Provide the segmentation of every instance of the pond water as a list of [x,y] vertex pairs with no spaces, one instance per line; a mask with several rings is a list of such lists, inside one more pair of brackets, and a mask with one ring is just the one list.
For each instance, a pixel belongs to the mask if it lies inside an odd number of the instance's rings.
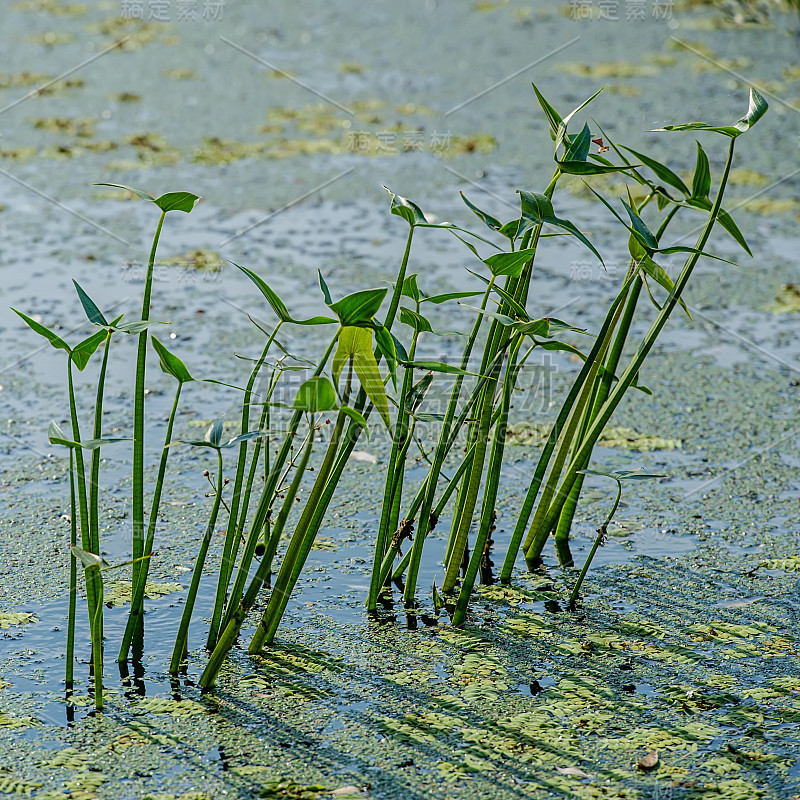
[[[428,798],[584,797],[789,798],[798,794],[800,655],[794,635],[797,623],[798,388],[800,325],[796,292],[799,87],[797,17],[776,6],[767,21],[761,4],[439,2],[262,6],[257,0],[193,3],[20,0],[4,13],[0,81],[0,264],[3,276],[0,451],[0,612],[30,612],[37,620],[2,630],[0,662],[0,791],[43,798],[197,800],[229,796]],[[220,268],[158,265],[152,311],[159,333],[197,375],[242,385],[261,338],[246,315],[271,326],[272,312],[227,259],[262,274],[298,317],[323,313],[318,268],[337,296],[392,279],[405,246],[406,224],[389,214],[383,184],[418,203],[431,218],[477,227],[458,192],[504,220],[518,211],[518,188],[542,191],[552,171],[552,148],[529,82],[564,112],[607,83],[590,111],[611,137],[668,162],[686,176],[697,153],[692,137],[648,133],[672,121],[732,121],[742,114],[751,83],[769,99],[771,112],[743,138],[727,204],[757,256],[751,261],[720,231],[712,251],[739,264],[701,261],[686,295],[693,321],[675,313],[639,378],[654,394],[633,393],[611,424],[681,443],[673,450],[597,447],[595,461],[613,469],[643,468],[667,477],[628,492],[587,578],[580,614],[561,610],[577,571],[561,568],[548,548],[541,574],[517,573],[511,589],[486,588],[462,633],[433,618],[431,593],[450,520],[444,517],[428,544],[419,583],[424,615],[413,632],[398,609],[371,621],[363,609],[382,490],[380,436],[358,446],[379,462],[353,461],[281,628],[279,647],[254,660],[237,648],[216,692],[202,696],[197,687],[220,547],[213,546],[191,629],[189,670],[177,686],[165,670],[205,514],[206,458],[175,448],[152,579],[185,587],[148,602],[143,651],[123,677],[111,659],[125,622],[125,605],[106,610],[108,712],[94,716],[88,699],[88,632],[80,601],[76,694],[68,704],[63,695],[68,488],[65,457],[47,442],[47,422],[66,420],[63,354],[37,343],[10,307],[53,325],[69,340],[88,334],[71,282],[76,279],[102,308],[136,318],[154,211],[100,182],[196,192],[205,198],[190,215],[169,214],[158,256],[166,260],[208,250]],[[541,247],[529,309],[595,331],[624,271],[628,248],[611,218],[575,180],[554,204],[559,216],[573,220],[605,256],[604,269],[571,237],[548,238]],[[480,288],[469,251],[444,231],[422,231],[414,241],[410,267],[427,293]],[[129,451],[104,451],[102,550],[112,564],[130,558]],[[544,424],[579,367],[563,353],[532,363],[526,384],[541,389],[515,405],[513,423]],[[500,563],[539,448],[519,443],[507,449],[493,556]],[[237,393],[197,383],[187,387],[176,435],[193,438],[222,413],[235,425]],[[135,342],[120,339],[113,345],[104,426],[120,436],[129,429]],[[571,553],[580,567],[614,495],[601,479],[590,479],[576,521]],[[148,365],[148,458],[156,459],[173,390],[154,360]],[[314,328],[290,331],[283,342],[292,353],[319,353],[325,335]],[[468,331],[472,313],[462,308],[431,311],[434,327]],[[423,356],[454,361],[462,344],[454,334],[426,344]],[[75,388],[82,408],[92,406],[92,383],[82,377]],[[712,173],[719,174],[724,152],[706,135]],[[654,773],[636,766],[652,750],[661,755]],[[645,334],[654,310],[636,320],[633,336]]]

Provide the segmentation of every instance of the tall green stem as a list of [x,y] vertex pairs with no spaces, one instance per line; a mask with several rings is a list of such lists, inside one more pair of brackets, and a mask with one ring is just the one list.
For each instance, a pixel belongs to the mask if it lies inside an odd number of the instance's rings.
[[[96,448],[92,453],[91,458],[89,496],[90,522],[90,536],[92,543],[91,552],[99,554],[100,545],[99,524],[99,478],[101,458],[100,448]],[[93,437],[99,440],[102,436],[102,421],[105,381],[112,332],[108,330],[104,347],[102,363],[97,386]]]
[[[451,433],[463,382],[464,376],[459,373],[454,380],[444,418],[439,434],[432,464],[427,475],[418,521],[417,529],[412,546],[404,590],[404,602],[407,607],[412,606],[415,600],[417,581],[425,539],[432,527],[430,517],[433,506],[439,476],[448,452],[451,448]],[[464,370],[468,369],[473,350],[484,318],[483,314],[479,314],[476,318],[462,354],[460,369]],[[483,295],[480,307],[484,311],[489,299],[494,279],[492,278]],[[414,516],[408,513],[409,518]]]
[[216,448],[218,463],[215,497],[211,513],[195,564],[174,647],[169,669],[170,674],[174,676],[178,674],[182,664],[188,653],[188,632],[207,554],[213,535],[221,502],[223,486],[223,461],[221,449]]
[[615,322],[619,310],[627,294],[631,282],[626,282],[618,294],[608,311],[600,332],[565,400],[554,423],[536,466],[518,517],[500,574],[500,581],[506,583],[510,580],[514,565],[543,479],[553,453],[573,408],[575,402],[582,390],[605,343],[604,331]]
[[[410,442],[408,415],[405,410],[405,401],[411,390],[413,379],[413,368],[407,368],[404,375],[389,460],[387,467],[381,516],[375,546],[370,584],[367,601],[367,609],[371,614],[377,610],[378,597],[387,576],[381,578],[383,562],[387,554],[390,527],[396,526],[394,509],[399,507],[399,500],[403,480],[405,456]],[[409,360],[413,361],[419,332],[415,330],[409,352]],[[402,456],[398,455],[402,449]]]
[[[239,607],[243,596],[258,538],[265,526],[283,468],[289,455],[303,412],[299,410],[293,413],[287,428],[287,432],[270,468],[251,525],[245,552],[240,562],[228,602],[222,628],[226,628]],[[338,338],[338,330],[330,342],[314,373],[315,377],[321,375],[326,366]],[[260,582],[255,590],[256,595],[264,582]],[[258,580],[254,576],[253,583]]]
[[459,627],[464,623],[469,602],[487,542],[494,524],[496,503],[511,400],[517,374],[516,365],[517,355],[522,342],[522,337],[518,337],[511,350],[506,367],[500,411],[500,415],[494,428],[495,434],[493,441],[482,505],[479,528],[468,565],[464,576],[452,621],[452,626]]
[[[103,709],[103,664],[102,641],[102,581],[98,570],[86,570],[85,575],[90,631],[92,643],[92,667],[94,675],[95,706],[98,711]],[[82,450],[80,446],[75,447],[75,464],[82,549],[92,553],[92,545],[84,459]],[[81,437],[75,398],[72,366],[73,362],[71,355],[68,361],[68,388],[73,440],[80,445]]]
[[[144,553],[145,530],[144,517],[144,455],[145,433],[145,384],[148,329],[144,328],[139,334],[136,367],[134,398],[133,463],[132,485],[133,551],[133,580],[135,584],[143,567],[142,557]],[[141,317],[143,321],[149,321],[154,267],[157,247],[167,211],[162,211],[155,233],[149,257],[145,281]]]
[[[586,409],[586,418],[575,447],[579,447],[591,422],[595,417],[606,400],[619,364],[623,348],[627,339],[638,302],[643,282],[641,275],[637,275],[634,280],[620,321],[616,336],[608,354],[604,367],[604,373],[598,377],[594,396]],[[583,486],[584,474],[578,474],[576,481],[561,511],[555,533],[555,540],[564,541],[568,539],[574,516]],[[585,469],[589,464],[590,456],[578,465],[577,469]],[[636,267],[635,261],[630,268],[635,271]]]
[[73,688],[74,676],[75,642],[75,632],[77,601],[77,561],[72,551],[72,547],[77,546],[77,510],[75,480],[75,466],[74,451],[72,447],[69,450],[70,460],[70,555],[68,622],[66,648],[65,681],[67,692]]
[[142,566],[133,583],[131,607],[117,660],[122,663],[127,660],[133,637],[138,626],[142,625],[145,593],[158,518],[163,486],[170,449],[168,445],[172,440],[173,429],[183,384],[179,381],[169,416],[151,507],[146,538],[144,543]]
[[[266,609],[252,639],[248,650],[251,654],[259,652],[265,643],[271,644],[300,573],[316,536],[316,529],[311,524],[327,483],[329,481],[344,428],[347,415],[340,410],[337,417],[326,453],[285,555]],[[350,393],[353,367],[351,358],[349,364],[345,390],[342,396],[342,405],[347,405]]]
[[[238,543],[241,532],[238,526],[238,515],[241,502],[247,459],[248,441],[242,441],[239,447],[237,468],[229,511],[229,518],[219,574],[212,618],[206,644],[207,650],[212,650],[216,643],[226,597],[238,549]],[[252,370],[246,387],[243,400],[240,433],[245,434],[249,429],[249,417],[254,385],[282,322],[279,321],[266,343],[258,360]]]
[[705,225],[695,245],[695,252],[689,256],[671,292],[641,343],[636,353],[599,412],[587,433],[584,442],[568,466],[563,480],[544,518],[537,537],[525,554],[527,560],[537,559],[541,553],[549,531],[560,512],[563,501],[568,495],[575,481],[577,465],[591,452],[597,439],[613,413],[636,378],[641,367],[678,302],[707,242],[718,216],[732,164],[735,144],[735,139],[731,138],[727,159],[716,198]]

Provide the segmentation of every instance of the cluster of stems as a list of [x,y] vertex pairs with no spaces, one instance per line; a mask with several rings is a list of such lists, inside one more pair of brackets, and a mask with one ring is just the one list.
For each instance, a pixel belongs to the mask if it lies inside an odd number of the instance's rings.
[[[300,320],[292,317],[283,301],[256,272],[240,266],[278,317],[253,363],[242,397],[240,433],[225,442],[222,421],[216,419],[202,440],[186,443],[216,451],[212,506],[200,543],[168,669],[175,676],[186,668],[191,622],[207,558],[222,516],[226,525],[205,647],[210,654],[199,683],[206,689],[213,687],[257,600],[270,589],[247,650],[253,654],[272,644],[352,453],[365,429],[386,428],[390,436],[366,607],[374,615],[398,585],[411,623],[418,609],[418,582],[427,539],[446,514],[451,520],[442,566],[441,597],[455,627],[465,624],[477,580],[493,580],[487,565],[499,514],[504,452],[522,368],[535,351],[563,351],[581,358],[582,365],[558,407],[515,520],[499,574],[501,582],[510,581],[521,550],[529,569],[537,568],[551,533],[562,564],[571,565],[568,542],[586,471],[598,438],[630,389],[638,387],[639,372],[677,304],[698,262],[717,222],[750,253],[740,231],[722,205],[737,136],[749,129],[767,109],[761,97],[752,92],[749,113],[734,125],[715,127],[696,122],[666,130],[710,130],[730,138],[727,159],[712,203],[709,160],[699,143],[691,188],[667,166],[646,155],[593,135],[587,123],[578,135],[567,133],[568,122],[586,103],[564,118],[535,90],[555,143],[553,175],[542,193],[520,191],[520,216],[504,223],[464,199],[486,228],[480,234],[449,223],[431,223],[416,203],[391,193],[391,212],[408,223],[406,246],[391,289],[364,289],[334,301],[321,274],[320,286],[329,315]],[[52,423],[50,440],[70,448],[70,623],[67,636],[67,687],[72,688],[78,559],[83,562],[91,637],[95,704],[103,707],[103,571],[107,566],[100,556],[100,448],[113,441],[102,435],[103,398],[112,334],[138,335],[133,407],[132,598],[130,613],[117,658],[124,665],[142,631],[149,572],[154,555],[159,511],[182,389],[195,379],[180,359],[149,333],[153,272],[162,228],[168,211],[190,211],[199,198],[189,192],[172,192],[157,198],[139,190],[130,190],[161,210],[148,261],[140,319],[132,323],[109,322],[76,283],[83,309],[98,331],[73,348],[48,329],[21,314],[27,324],[69,355],[67,376],[71,437]],[[638,204],[628,189],[623,216],[599,193],[591,191],[624,228],[630,259],[623,281],[594,336],[561,320],[529,313],[537,256],[549,235],[569,235],[603,261],[594,246],[572,221],[557,216],[553,202],[559,184],[570,175],[590,180],[611,174],[638,188]],[[426,228],[454,234],[481,264],[483,289],[427,296],[409,270],[413,241]],[[145,386],[147,357],[152,347],[176,387],[147,516],[145,512]],[[431,306],[477,298],[458,367],[417,358],[419,340],[438,333],[423,312]],[[91,441],[82,441],[72,368],[82,370],[102,344]],[[334,326],[323,355],[311,363],[290,355],[276,337],[284,326]],[[663,245],[670,224],[682,212],[706,215],[695,245]],[[274,401],[276,389],[286,373],[314,365],[289,406]],[[433,380],[451,382],[444,414],[426,413],[426,395]],[[408,487],[407,463],[417,445],[429,469],[416,487]],[[646,334],[636,343],[631,336],[646,297],[658,308]],[[674,282],[655,259],[661,254],[686,253],[685,264]],[[420,421],[439,426],[435,445],[427,454],[415,435]],[[237,448],[233,480],[225,480],[223,450]],[[588,561],[571,597],[574,604]],[[83,451],[91,452],[88,478]],[[311,459],[321,437],[323,452]],[[657,219],[653,232],[644,217]]]

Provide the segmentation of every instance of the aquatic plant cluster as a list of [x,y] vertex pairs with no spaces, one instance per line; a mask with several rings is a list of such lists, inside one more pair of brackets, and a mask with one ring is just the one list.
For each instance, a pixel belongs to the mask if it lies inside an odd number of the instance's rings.
[[[528,568],[535,569],[551,534],[562,563],[571,564],[568,539],[586,473],[605,475],[617,482],[617,497],[568,600],[574,606],[591,560],[619,503],[623,481],[657,477],[639,472],[589,469],[593,448],[628,390],[650,391],[637,383],[640,369],[677,305],[689,314],[681,296],[700,257],[716,258],[705,249],[717,223],[751,256],[746,240],[722,204],[738,136],[748,131],[767,110],[767,102],[753,89],[746,114],[732,125],[716,126],[698,122],[668,126],[663,131],[713,131],[728,140],[727,157],[712,201],[709,158],[698,141],[691,186],[661,161],[612,141],[599,126],[568,133],[569,120],[599,95],[599,91],[563,118],[534,86],[554,144],[554,173],[542,193],[519,190],[520,216],[505,223],[463,198],[482,224],[480,233],[446,222],[432,222],[416,203],[390,192],[390,211],[408,225],[406,246],[391,288],[364,289],[335,300],[321,273],[318,280],[328,314],[298,320],[257,269],[236,265],[261,293],[278,320],[270,331],[258,326],[265,340],[242,393],[240,434],[226,440],[221,418],[213,422],[201,441],[174,442],[173,429],[183,386],[196,380],[182,360],[151,333],[150,307],[157,248],[167,213],[190,213],[200,197],[185,191],[158,196],[110,183],[154,204],[160,213],[148,261],[140,319],[109,321],[82,286],[74,283],[82,308],[97,331],[74,346],[31,316],[16,311],[29,327],[66,355],[70,432],[50,423],[49,442],[69,448],[71,529],[70,599],[65,679],[72,689],[79,566],[83,569],[91,635],[94,704],[102,709],[104,572],[131,567],[131,608],[117,660],[127,662],[134,637],[142,631],[148,572],[155,550],[160,505],[170,451],[179,443],[212,450],[216,456],[212,506],[193,570],[168,671],[176,677],[185,666],[190,623],[206,558],[222,512],[228,516],[214,604],[205,645],[210,655],[199,684],[212,688],[252,609],[269,591],[247,652],[256,653],[271,645],[359,437],[381,427],[388,430],[383,496],[366,607],[376,615],[398,586],[411,619],[418,611],[417,584],[427,539],[448,507],[452,515],[440,586],[432,588],[437,613],[444,606],[454,627],[462,627],[492,542],[511,404],[522,367],[535,351],[566,351],[583,364],[559,406],[530,479],[499,574],[499,581],[509,583],[521,550]],[[573,222],[557,215],[553,197],[562,176],[594,177],[610,174],[624,177],[629,187],[617,206],[590,187],[591,194],[625,230],[630,258],[624,279],[598,330],[591,334],[558,318],[529,316],[527,307],[538,247],[543,236],[572,236],[603,264],[602,255]],[[104,437],[101,425],[111,338],[123,335],[138,337],[133,409],[132,560],[112,567],[101,556],[99,500],[101,449],[126,439]],[[452,233],[475,256],[484,290],[427,295],[410,269],[412,245],[425,228]],[[146,514],[145,455],[145,370],[149,347],[154,349],[163,372],[175,379],[175,394]],[[435,334],[425,308],[458,301],[476,315],[458,365],[416,358],[419,339]],[[333,332],[323,353],[315,358],[290,356],[277,337],[284,326],[329,326]],[[74,370],[83,371],[100,352],[91,438],[83,438],[74,389]],[[407,488],[406,467],[418,423],[436,426],[437,437],[423,481]],[[697,214],[703,221],[695,245],[665,244],[666,233],[678,214]],[[290,405],[278,402],[276,390],[288,373],[311,369],[314,374],[300,385]],[[654,303],[658,312],[638,345],[629,339],[643,298]],[[444,413],[426,411],[426,396],[434,378],[451,382]],[[685,254],[685,263],[674,281],[656,259],[667,254]],[[235,473],[225,501],[224,451],[236,452]],[[442,470],[449,456],[457,456],[457,470],[448,478]],[[293,527],[283,554],[278,553],[291,518]],[[317,445],[325,450],[310,466]],[[302,495],[299,515],[290,515]]]

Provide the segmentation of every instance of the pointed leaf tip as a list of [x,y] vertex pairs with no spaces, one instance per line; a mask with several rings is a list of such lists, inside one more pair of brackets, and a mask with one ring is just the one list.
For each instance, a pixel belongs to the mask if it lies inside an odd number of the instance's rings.
[[96,325],[107,326],[108,322],[98,307],[78,283],[74,278],[73,283],[85,313],[90,322]]
[[413,227],[418,224],[429,224],[423,212],[416,204],[406,198],[395,194],[384,185],[383,187],[391,197],[391,203],[390,212],[401,217],[406,220],[411,227]]

